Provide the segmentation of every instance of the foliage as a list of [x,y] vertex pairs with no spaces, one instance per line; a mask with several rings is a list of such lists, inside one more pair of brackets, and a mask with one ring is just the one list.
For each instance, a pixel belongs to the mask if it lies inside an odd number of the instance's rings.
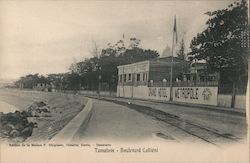
[[180,48],[178,52],[177,53],[177,57],[184,60],[186,59],[185,48],[184,40],[182,38],[182,40],[180,44]]
[[70,69],[69,67],[70,72],[66,73],[56,74],[49,74],[48,77],[40,76],[37,74],[30,74],[24,77],[22,77],[15,83],[18,88],[20,84],[24,84],[24,88],[32,88],[39,83],[43,83],[50,84],[54,88],[58,90],[77,90],[81,88],[92,90],[97,90],[99,82],[109,87],[105,89],[115,90],[117,85],[118,75],[118,71],[117,66],[124,64],[132,63],[158,57],[159,55],[157,51],[148,49],[144,49],[140,48],[140,40],[136,38],[130,38],[130,43],[127,47],[122,39],[117,42],[117,43],[113,45],[109,43],[107,47],[99,51],[99,48],[95,43],[93,51],[93,57],[84,60],[80,62],[75,62],[71,64]]
[[[101,50],[100,57],[93,56],[93,57],[77,63],[73,65],[74,69],[72,72],[76,73],[80,75],[82,79],[81,84],[85,89],[97,89],[99,80],[103,83],[107,83],[110,89],[115,91],[117,83],[118,77],[118,73],[117,66],[136,62],[158,57],[159,55],[157,51],[148,49],[146,50],[139,47],[140,43],[140,40],[136,38],[130,38],[130,44],[126,47],[123,40],[119,40],[116,44],[112,45],[110,42],[107,47]],[[101,79],[98,78],[99,74],[101,77]]]
[[16,80],[15,84],[18,88],[20,85],[21,84],[23,84],[23,87],[26,88],[32,88],[38,84],[38,83],[42,83],[49,84],[49,81],[45,76],[37,74],[30,74],[28,75],[27,75],[23,77],[21,77],[17,82]]
[[204,31],[198,34],[193,39],[191,43],[191,48],[192,52],[190,54],[193,58],[200,59],[205,59],[208,64],[208,70],[213,71],[220,72],[222,82],[236,82],[246,76],[247,72],[247,49],[241,46],[242,40],[242,33],[248,30],[248,17],[247,10],[248,12],[247,4],[246,0],[239,0],[229,5],[228,8],[211,12],[206,13],[210,18],[206,23],[207,27]]

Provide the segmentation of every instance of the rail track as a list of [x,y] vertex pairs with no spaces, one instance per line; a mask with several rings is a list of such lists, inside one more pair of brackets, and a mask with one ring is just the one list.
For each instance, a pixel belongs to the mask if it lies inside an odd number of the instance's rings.
[[185,132],[186,133],[213,145],[218,146],[216,147],[221,147],[221,144],[226,143],[232,143],[239,142],[242,140],[241,139],[233,135],[226,133],[221,133],[214,129],[209,128],[209,127],[193,123],[193,122],[183,119],[176,115],[171,114],[158,110],[152,108],[147,106],[143,106],[123,101],[120,101],[108,99],[101,99],[103,100],[111,102],[128,107],[129,108],[137,111],[152,117],[156,119],[157,120],[161,121],[175,127]]

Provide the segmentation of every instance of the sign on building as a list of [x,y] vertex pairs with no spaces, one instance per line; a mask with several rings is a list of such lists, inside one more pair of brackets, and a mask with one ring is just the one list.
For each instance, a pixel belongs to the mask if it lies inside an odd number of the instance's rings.
[[173,101],[191,103],[201,104],[212,105],[217,105],[217,98],[218,88],[216,87],[173,87]]
[[160,100],[167,101],[169,100],[170,94],[170,88],[168,87],[148,87],[148,99]]

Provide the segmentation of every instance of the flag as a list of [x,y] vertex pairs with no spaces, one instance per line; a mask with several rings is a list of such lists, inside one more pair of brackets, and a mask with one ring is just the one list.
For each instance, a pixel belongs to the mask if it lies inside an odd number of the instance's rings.
[[176,16],[175,14],[174,23],[174,27],[173,31],[175,36],[176,42],[176,44],[178,40],[177,33],[177,29],[176,20]]

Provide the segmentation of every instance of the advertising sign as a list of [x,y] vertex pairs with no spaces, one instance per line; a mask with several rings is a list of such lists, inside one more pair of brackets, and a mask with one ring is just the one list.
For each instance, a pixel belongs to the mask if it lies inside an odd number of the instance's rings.
[[193,103],[211,105],[217,105],[217,100],[218,88],[216,87],[173,87],[173,100],[179,102]]
[[170,88],[168,87],[149,87],[148,96],[149,99],[161,100],[168,101],[170,96]]

